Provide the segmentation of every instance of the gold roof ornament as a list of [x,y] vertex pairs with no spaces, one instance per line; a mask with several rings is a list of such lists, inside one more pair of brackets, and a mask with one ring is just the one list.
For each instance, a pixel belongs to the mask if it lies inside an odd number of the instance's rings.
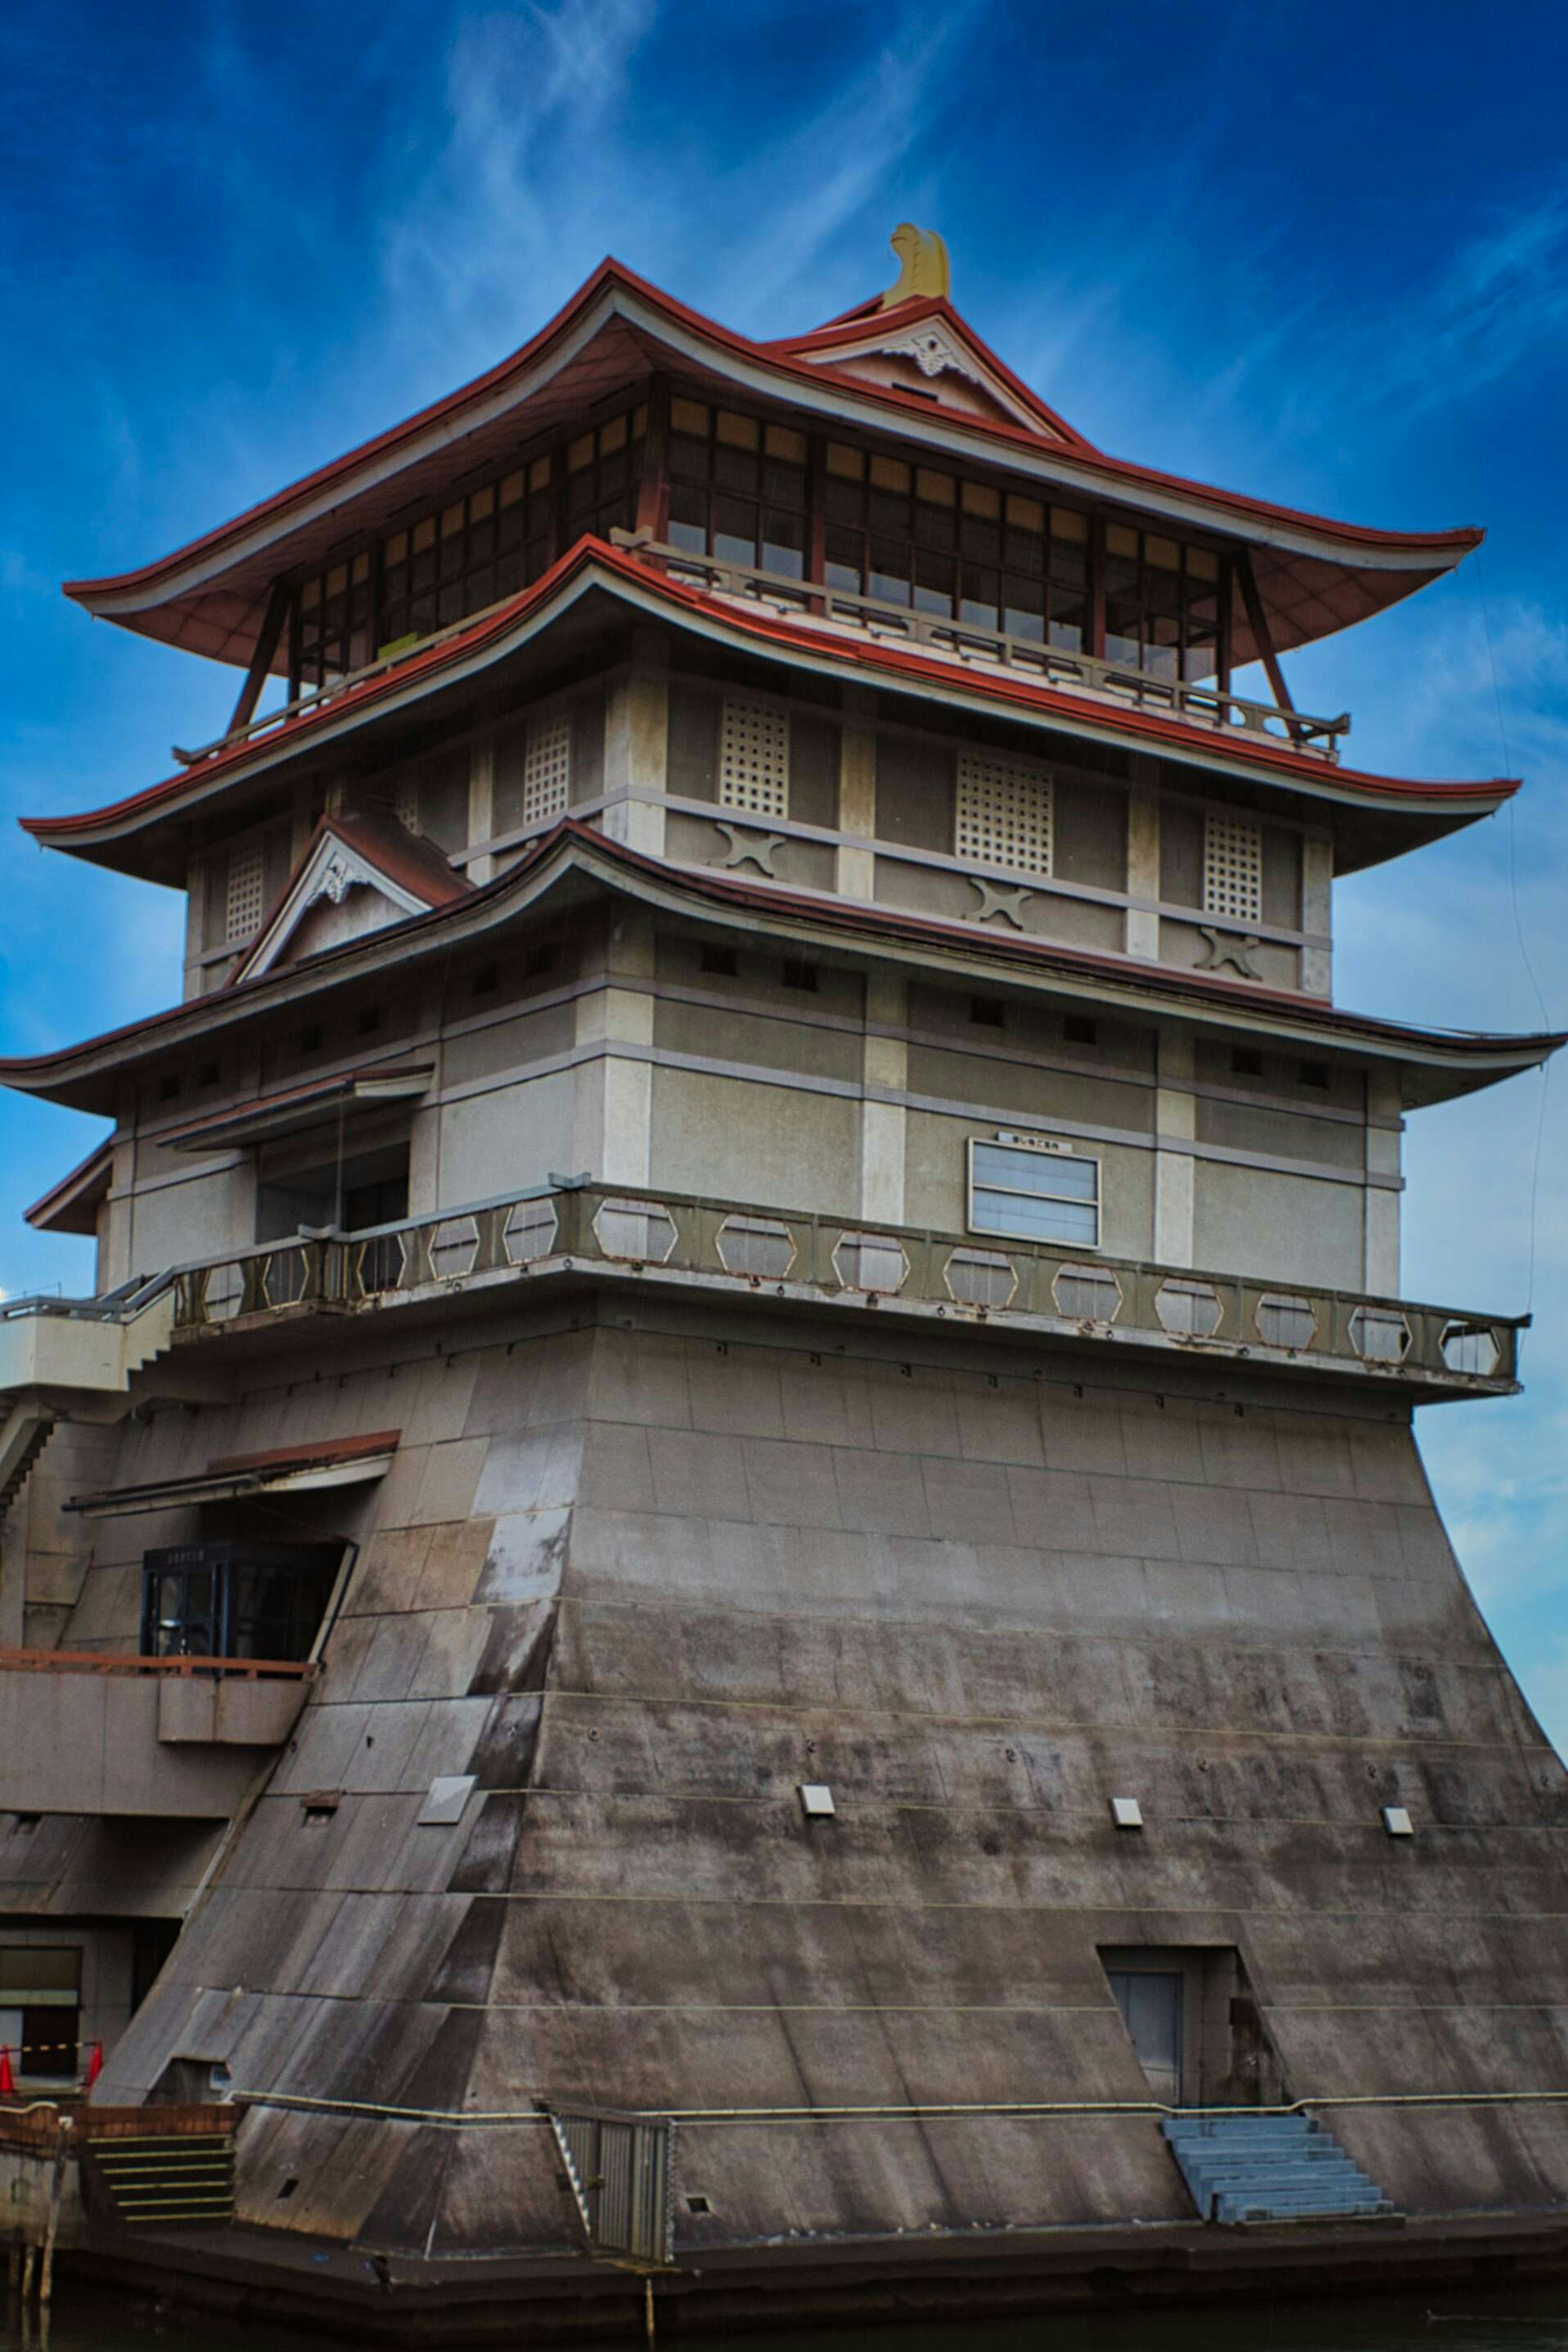
[[901,265],[900,278],[880,298],[880,308],[887,309],[916,298],[947,297],[950,290],[950,264],[945,242],[938,233],[921,230],[910,222],[902,222],[893,230],[889,242]]

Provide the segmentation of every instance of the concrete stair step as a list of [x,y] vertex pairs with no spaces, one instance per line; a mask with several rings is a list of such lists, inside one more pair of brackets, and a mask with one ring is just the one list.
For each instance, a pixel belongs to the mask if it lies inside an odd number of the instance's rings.
[[1388,2214],[1394,2210],[1319,2118],[1310,2116],[1268,2116],[1235,2114],[1165,2117],[1161,2128],[1200,2214],[1224,2223],[1272,2219],[1352,2218]]

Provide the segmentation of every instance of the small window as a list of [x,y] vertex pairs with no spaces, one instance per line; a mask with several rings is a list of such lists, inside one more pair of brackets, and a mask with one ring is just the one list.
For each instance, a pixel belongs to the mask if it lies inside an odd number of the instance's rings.
[[218,1084],[220,1074],[220,1064],[214,1059],[198,1064],[195,1076],[195,1083],[199,1089],[208,1089]]
[[1203,898],[1205,914],[1243,924],[1257,924],[1262,914],[1262,844],[1260,825],[1255,820],[1210,811],[1205,814],[1205,828]]
[[360,1008],[356,1016],[356,1034],[363,1035],[373,1034],[380,1029],[382,1022],[382,1007],[373,1004]]
[[163,1073],[158,1080],[158,1098],[161,1103],[177,1099],[182,1090],[182,1076],[178,1073]]
[[571,778],[572,725],[569,714],[562,714],[545,722],[529,727],[523,769],[522,823],[527,826],[548,822],[566,812],[569,802]]
[[1100,1163],[1097,1159],[1074,1152],[1049,1150],[973,1139],[970,1142],[970,1230],[1037,1241],[1059,1241],[1088,1247],[1100,1246]]
[[1064,1018],[1063,1032],[1064,1041],[1069,1044],[1094,1045],[1098,1041],[1098,1022],[1092,1018],[1068,1015]]
[[1035,769],[999,759],[965,754],[959,759],[953,854],[976,864],[1047,877],[1052,872],[1052,789],[1049,776]]
[[231,852],[227,864],[225,931],[226,944],[246,940],[259,927],[264,910],[264,852],[259,843]]
[[321,1051],[325,1038],[321,1024],[310,1024],[300,1030],[297,1037],[297,1053],[301,1055],[306,1055]]
[[720,743],[720,803],[752,815],[780,818],[788,816],[789,714],[763,704],[726,697],[722,702]]
[[1000,1029],[1005,1026],[1005,1011],[1002,1000],[992,997],[975,997],[971,1000],[969,1016],[971,1024]]
[[738,954],[734,949],[710,946],[703,946],[700,955],[700,970],[706,974],[727,977],[738,977]]
[[816,992],[818,986],[817,967],[807,961],[786,960],[784,963],[782,972],[782,984],[786,988],[807,992]]
[[531,978],[540,976],[554,969],[557,960],[557,948],[555,942],[544,942],[534,947],[526,957],[523,967],[524,976]]
[[1261,1077],[1264,1074],[1263,1055],[1255,1049],[1237,1049],[1234,1050],[1231,1056],[1231,1068],[1233,1075],[1252,1077]]
[[470,994],[476,997],[496,992],[500,985],[500,972],[498,965],[490,964],[479,969],[473,973],[470,984]]
[[1330,1071],[1326,1061],[1304,1060],[1298,1064],[1298,1080],[1302,1087],[1327,1091],[1330,1085]]

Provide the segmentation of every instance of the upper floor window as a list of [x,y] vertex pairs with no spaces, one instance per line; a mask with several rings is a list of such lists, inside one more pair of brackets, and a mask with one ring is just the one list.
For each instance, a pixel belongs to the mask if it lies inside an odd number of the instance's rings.
[[1217,556],[1207,550],[1118,523],[1108,523],[1104,538],[1105,658],[1174,682],[1197,680],[1215,676],[1219,666],[1219,567]]
[[832,442],[826,446],[823,499],[826,519],[826,583],[830,587],[1079,652],[1089,643],[1089,519],[1079,512],[882,455]]
[[565,451],[565,541],[570,544],[586,532],[605,539],[613,529],[629,530],[635,527],[647,415],[645,404],[572,439]]
[[1241,924],[1255,924],[1262,919],[1262,827],[1255,820],[1208,810],[1204,819],[1203,912]]
[[788,712],[773,705],[726,697],[721,707],[719,753],[719,803],[759,817],[785,817],[788,814],[790,767],[790,720]]
[[1100,1161],[1065,1147],[975,1139],[970,1139],[970,1231],[1040,1242],[1059,1241],[1077,1246],[1099,1247],[1100,1225]]
[[684,397],[672,399],[668,446],[669,542],[681,550],[800,580],[806,573],[808,541],[807,440],[803,433]]

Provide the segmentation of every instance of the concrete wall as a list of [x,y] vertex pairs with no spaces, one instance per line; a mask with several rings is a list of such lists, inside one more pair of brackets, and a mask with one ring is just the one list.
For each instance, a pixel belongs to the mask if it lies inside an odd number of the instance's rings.
[[[212,1105],[384,1060],[428,1064],[432,1082],[412,1111],[355,1119],[344,1134],[350,1155],[408,1140],[410,1214],[427,1215],[574,1172],[780,1207],[964,1229],[967,1141],[1012,1126],[1100,1158],[1105,1213],[1100,1245],[1111,1255],[1387,1291],[1397,1285],[1399,1126],[1396,1090],[1375,1066],[1236,1049],[1171,1022],[1141,1022],[1003,987],[984,995],[907,977],[895,968],[789,959],[779,943],[656,921],[647,910],[605,902],[557,941],[541,970],[532,935],[513,942],[495,962],[449,971],[404,993],[369,1050],[345,1017],[302,1059],[286,1034],[234,1068]],[[162,1139],[192,1114],[189,1090],[166,1106],[152,1081],[117,1150],[110,1279],[247,1248],[256,1234],[257,1153],[178,1151]],[[330,1161],[336,1132],[331,1124],[264,1151],[271,1176]]]
[[[1162,1367],[1158,1390],[1086,1358],[861,1336],[733,1312],[681,1316],[616,1297],[613,1324],[555,1334],[521,1321],[427,1339],[320,1383],[258,1365],[247,1400],[127,1432],[121,1475],[396,1419],[404,1441],[362,1524],[366,1546],[297,1738],[114,2059],[101,2095],[134,2101],[181,2053],[226,2057],[242,2091],[524,2114],[539,2095],[657,2106],[1141,2098],[1144,2085],[1096,1952],[1124,1944],[1238,1953],[1292,2095],[1531,2090],[1568,2082],[1568,1968],[1557,1923],[1568,1780],[1521,1703],[1460,1578],[1398,1410],[1252,1377],[1214,1394],[1196,1368]],[[1183,2218],[1190,2210],[1151,2117],[692,2131],[679,2185],[711,2196],[711,2216],[677,2215],[683,2247],[777,2233]],[[576,2226],[536,2129],[426,2140],[409,2127],[259,2108],[241,2127],[241,2210],[416,2259],[468,2251],[571,2246]],[[1558,2110],[1500,2107],[1479,2116],[1415,2108],[1356,2111],[1340,2127],[1388,2194],[1413,2210],[1543,2206],[1568,2194],[1568,2130]],[[420,1825],[428,1784],[448,1772],[476,1776],[459,1822]],[[832,1786],[837,1818],[807,1822],[796,1791],[805,1780]],[[1144,1831],[1117,1832],[1109,1797],[1138,1796]],[[1388,1839],[1383,1804],[1408,1806],[1416,1835]],[[342,1791],[328,1821],[307,1822],[302,1796]]]

